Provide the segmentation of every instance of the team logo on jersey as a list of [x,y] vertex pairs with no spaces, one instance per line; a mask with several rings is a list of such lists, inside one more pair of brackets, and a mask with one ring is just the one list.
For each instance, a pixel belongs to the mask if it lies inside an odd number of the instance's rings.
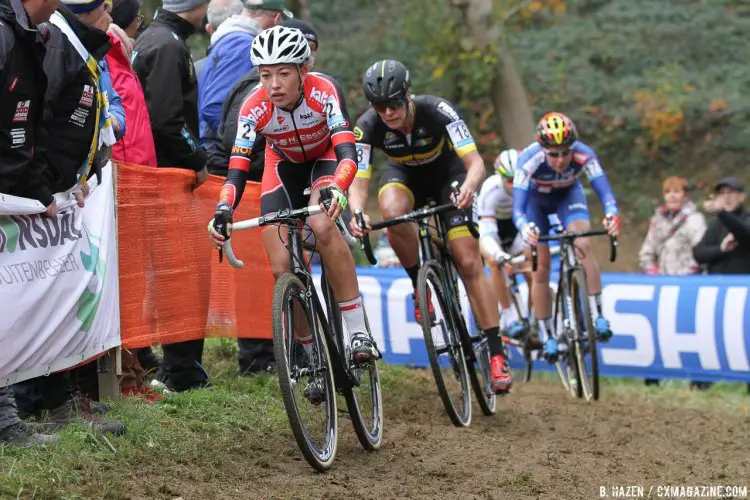
[[313,86],[310,94],[311,98],[315,100],[321,104],[325,104],[330,97],[327,92],[316,89],[317,88]]
[[440,102],[437,107],[437,111],[451,119],[453,121],[459,120],[459,116],[457,112],[449,105],[445,102]]
[[394,133],[390,131],[389,131],[385,133],[384,138],[384,144],[389,144],[397,141],[398,139],[397,135]]
[[13,119],[13,123],[23,122],[27,122],[30,108],[30,100],[26,100],[24,101],[18,101],[15,113]]
[[426,135],[426,131],[424,127],[419,127],[416,132],[416,135],[419,137],[425,137]]
[[360,127],[356,126],[355,126],[353,130],[353,133],[356,141],[361,141],[364,135],[363,131]]
[[268,105],[266,101],[263,101],[260,106],[256,106],[249,111],[247,115],[253,119],[256,123],[260,118],[268,109]]
[[284,122],[285,118],[282,116],[277,116],[277,120],[279,124],[282,124]]
[[306,120],[312,118],[314,114],[311,110],[309,113],[299,115],[301,119]]
[[10,134],[11,132],[12,143],[11,148],[16,148],[20,147],[25,144],[26,140],[26,134],[25,136],[26,130],[23,128],[14,128],[16,129],[11,129]]

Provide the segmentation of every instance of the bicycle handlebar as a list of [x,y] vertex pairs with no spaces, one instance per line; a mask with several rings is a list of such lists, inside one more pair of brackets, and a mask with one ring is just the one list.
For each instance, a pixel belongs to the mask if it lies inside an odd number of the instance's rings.
[[[559,241],[567,241],[572,242],[576,239],[584,237],[595,236],[601,236],[610,234],[606,229],[599,229],[576,232],[570,232],[554,235],[539,236],[538,242]],[[610,262],[616,261],[618,241],[616,237],[610,236]],[[537,248],[536,244],[531,246],[532,266],[532,271],[536,272],[538,261]]]
[[[371,224],[370,230],[377,230],[408,222],[412,222],[433,216],[452,209],[456,208],[455,203],[450,203],[428,208],[426,207],[407,213],[403,215],[384,220]],[[373,266],[377,264],[377,260],[374,255],[369,238],[366,234],[360,241],[360,247],[363,251],[369,263]],[[465,223],[469,231],[473,238],[478,239],[479,235],[476,224],[471,217],[471,206],[463,209]],[[363,232],[366,230],[364,218],[364,214],[360,208],[355,211],[355,217],[358,225]],[[451,185],[452,193],[456,200],[459,194],[458,181],[454,181]]]
[[[296,219],[301,220],[323,213],[321,206],[316,204],[295,210],[285,209],[276,213],[236,222],[232,226],[232,232],[255,228],[279,222],[292,220]],[[244,268],[244,262],[236,257],[231,242],[231,238],[226,240],[223,247],[224,253],[231,266],[237,268]],[[352,247],[357,241],[349,232],[345,225],[340,218],[337,218],[335,223],[345,241]]]

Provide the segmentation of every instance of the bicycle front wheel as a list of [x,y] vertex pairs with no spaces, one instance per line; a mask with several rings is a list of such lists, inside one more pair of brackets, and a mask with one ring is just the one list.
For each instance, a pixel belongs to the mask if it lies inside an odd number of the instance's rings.
[[417,284],[417,292],[424,338],[437,389],[446,411],[453,424],[458,427],[467,427],[471,421],[471,401],[468,376],[463,349],[455,326],[459,318],[452,318],[454,313],[445,294],[438,264],[434,261],[429,261],[420,269]]
[[315,469],[322,472],[330,469],[337,451],[337,403],[330,358],[315,310],[306,295],[307,289],[304,283],[295,275],[288,273],[279,278],[275,287],[272,312],[274,353],[282,398],[295,439],[306,461]]
[[570,280],[571,292],[577,335],[573,342],[573,346],[581,384],[578,396],[584,398],[588,401],[599,399],[599,379],[597,341],[597,335],[593,324],[585,273],[580,268],[573,272]]
[[[568,351],[561,355],[555,363],[555,367],[565,390],[573,397],[579,397],[580,385],[578,369],[573,352],[569,349]],[[554,321],[555,331],[558,336],[568,335],[568,326],[572,321],[572,311],[570,311],[566,303],[566,298],[562,291],[558,291],[556,298],[554,313]]]

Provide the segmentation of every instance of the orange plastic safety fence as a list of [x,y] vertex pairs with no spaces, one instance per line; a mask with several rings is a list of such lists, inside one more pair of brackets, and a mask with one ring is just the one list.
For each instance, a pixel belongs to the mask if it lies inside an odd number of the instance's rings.
[[[211,176],[205,184],[193,191],[194,172],[178,169],[154,168],[118,162],[117,174],[121,333],[123,348],[135,348],[217,336],[252,338],[271,338],[271,306],[274,282],[269,262],[265,253],[260,229],[237,232],[233,237],[233,248],[246,265],[243,269],[233,269],[226,260],[218,264],[218,253],[211,248],[206,227],[214,212],[223,178]],[[235,221],[259,216],[260,184],[248,182],[240,206],[234,215]]]

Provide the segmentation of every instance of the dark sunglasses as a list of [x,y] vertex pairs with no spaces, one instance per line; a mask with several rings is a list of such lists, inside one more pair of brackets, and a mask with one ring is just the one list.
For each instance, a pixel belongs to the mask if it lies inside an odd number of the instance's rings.
[[406,104],[406,99],[402,98],[397,99],[386,102],[380,103],[373,103],[372,105],[378,112],[383,113],[388,109],[397,110],[403,108]]
[[571,150],[569,148],[568,150],[562,151],[553,151],[545,150],[545,154],[550,157],[553,158],[567,157],[571,154]]

